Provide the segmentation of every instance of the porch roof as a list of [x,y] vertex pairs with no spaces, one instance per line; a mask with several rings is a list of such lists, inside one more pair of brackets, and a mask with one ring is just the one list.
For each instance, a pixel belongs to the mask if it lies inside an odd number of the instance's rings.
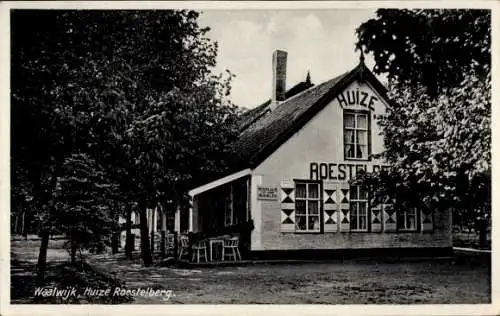
[[188,192],[191,197],[220,186],[238,179],[245,176],[250,175],[251,175],[252,171],[252,169],[248,168],[229,175],[206,184],[193,189]]

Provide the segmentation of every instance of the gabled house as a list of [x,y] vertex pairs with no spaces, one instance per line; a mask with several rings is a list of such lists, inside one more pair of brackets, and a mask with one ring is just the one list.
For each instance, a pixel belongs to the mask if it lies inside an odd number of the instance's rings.
[[[451,213],[411,209],[395,212],[389,200],[374,204],[366,189],[349,183],[359,171],[370,172],[388,167],[384,161],[374,159],[372,155],[383,151],[383,136],[377,122],[384,114],[389,104],[385,88],[365,65],[363,58],[355,68],[318,85],[312,85],[309,79],[286,92],[286,52],[276,51],[273,55],[273,92],[271,100],[242,116],[242,126],[239,139],[234,143],[235,155],[228,158],[233,170],[231,174],[191,190],[192,205],[189,211],[189,231],[207,233],[241,229],[243,244],[253,257],[264,257],[270,254],[287,254],[325,251],[329,252],[353,250],[362,250],[370,252],[381,250],[392,253],[405,251],[415,255],[418,249],[429,255],[451,251]],[[248,231],[241,228],[251,222]]]

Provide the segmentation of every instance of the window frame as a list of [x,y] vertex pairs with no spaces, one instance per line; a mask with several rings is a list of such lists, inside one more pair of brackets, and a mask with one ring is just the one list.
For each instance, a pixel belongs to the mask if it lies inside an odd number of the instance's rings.
[[[295,200],[294,202],[295,208],[294,206],[295,233],[302,234],[319,234],[324,232],[323,219],[322,208],[323,210],[322,195],[322,181],[314,180],[308,180],[294,179]],[[304,230],[298,229],[297,212],[297,201],[305,201],[305,215],[298,215],[303,216],[306,218],[306,229]],[[318,215],[311,215],[309,212],[309,201],[318,201]],[[318,229],[308,229],[309,217],[313,217],[318,216],[319,225]],[[297,184],[305,184],[306,186],[305,198],[297,197]],[[316,185],[318,189],[318,194],[317,198],[309,198],[309,185],[312,184]]]
[[[349,224],[349,228],[351,232],[370,232],[370,210],[371,212],[369,201],[369,194],[368,190],[364,189],[366,192],[366,199],[361,199],[361,194],[360,194],[362,187],[359,185],[350,185],[349,191],[350,197],[349,204],[350,202]],[[365,203],[365,218],[366,228],[362,229],[358,227],[360,222],[359,219],[361,216],[359,215],[360,211],[360,206],[359,208],[360,203]],[[356,222],[358,228],[354,229],[352,227],[352,220],[353,216],[352,211],[352,204],[356,204]],[[356,192],[357,198],[355,199],[352,198],[352,193],[351,193],[354,188],[356,188]]]
[[[403,232],[415,232],[419,231],[419,218],[418,213],[419,213],[417,208],[407,208],[404,210],[399,210],[398,214],[397,215],[397,230]],[[413,215],[415,219],[415,224],[414,228],[410,228],[406,227],[406,220],[407,214],[406,216],[408,210],[412,210],[414,211]],[[400,224],[401,224],[400,217],[402,216],[404,217],[403,222],[402,222],[404,226],[402,228]]]
[[[342,122],[343,132],[342,144],[344,156],[344,160],[355,161],[371,161],[371,112],[366,110],[357,110],[349,109],[347,110],[343,110]],[[357,147],[356,136],[358,131],[366,131],[366,145],[360,145],[362,146],[366,146],[366,157],[357,158],[354,151],[354,157],[349,157],[346,148],[347,145],[353,145],[356,152],[356,145]],[[363,115],[366,117],[366,129],[358,128],[358,116]],[[347,115],[354,115],[354,127],[346,127],[346,119],[345,119]],[[354,134],[354,143],[346,143],[346,130],[352,131]]]

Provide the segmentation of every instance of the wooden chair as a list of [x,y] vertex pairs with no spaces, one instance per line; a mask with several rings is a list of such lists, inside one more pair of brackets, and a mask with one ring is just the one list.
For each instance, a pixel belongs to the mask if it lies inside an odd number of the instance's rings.
[[169,253],[173,251],[175,247],[175,235],[171,233],[167,233],[165,237],[166,239],[166,245],[167,253]]
[[196,260],[195,259],[195,257],[198,264],[200,261],[200,257],[203,253],[203,256],[205,260],[205,262],[208,262],[207,251],[207,240],[203,240],[192,246],[192,261]]
[[179,255],[178,259],[181,260],[183,254],[187,254],[188,256],[189,246],[189,240],[187,236],[180,236],[179,241]]
[[225,239],[222,251],[222,259],[223,261],[227,255],[235,261],[238,260],[241,260],[241,256],[238,248],[239,246],[239,238],[237,237],[231,237],[233,238]]

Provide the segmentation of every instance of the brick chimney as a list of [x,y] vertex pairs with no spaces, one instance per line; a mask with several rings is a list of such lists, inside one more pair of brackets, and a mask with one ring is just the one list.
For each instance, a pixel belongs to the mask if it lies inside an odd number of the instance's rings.
[[285,100],[286,84],[286,70],[287,56],[287,52],[279,50],[273,52],[272,60],[273,76],[272,95],[270,107],[270,111],[274,110],[279,103]]

